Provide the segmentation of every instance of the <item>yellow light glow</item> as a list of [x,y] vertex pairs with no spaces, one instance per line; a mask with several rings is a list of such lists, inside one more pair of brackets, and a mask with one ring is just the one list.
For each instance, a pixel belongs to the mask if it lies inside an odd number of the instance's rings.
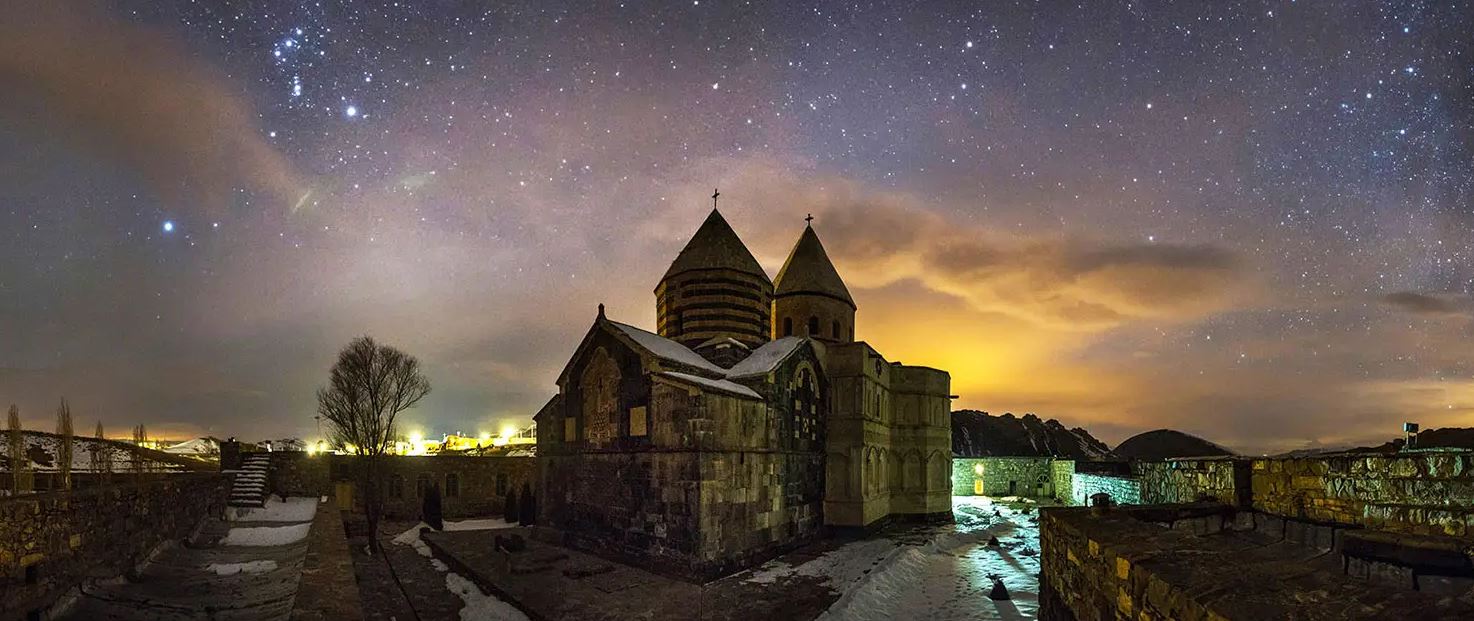
[[503,438],[510,438],[516,434],[518,430],[515,426],[507,425],[502,427],[500,436]]
[[492,444],[495,446],[504,446],[509,443],[509,438],[504,436],[502,437],[498,437],[492,440]]
[[491,434],[486,432],[482,432],[479,437],[483,441],[491,439]]
[[413,446],[417,446],[421,444],[424,440],[423,435],[419,432],[412,432],[410,436],[409,443]]

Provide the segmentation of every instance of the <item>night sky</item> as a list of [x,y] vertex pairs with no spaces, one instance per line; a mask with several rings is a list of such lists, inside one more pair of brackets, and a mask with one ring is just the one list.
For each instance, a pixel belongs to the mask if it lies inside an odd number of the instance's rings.
[[604,302],[613,318],[653,328],[655,283],[722,191],[721,210],[773,275],[809,215],[859,304],[857,335],[893,360],[950,369],[959,407],[1055,417],[1113,442],[1146,428],[1173,427],[1254,452],[1386,440],[1408,419],[1430,427],[1474,424],[1474,9],[1464,2],[802,3],[501,3],[126,2],[106,4],[20,0],[0,8],[0,403],[16,401],[29,425],[49,430],[56,401],[66,395],[83,429],[99,418],[118,436],[141,421],[157,436],[316,437],[314,394],[340,346],[365,332],[420,357],[435,391],[407,417],[410,430],[477,433],[523,423],[555,390],[555,377]]

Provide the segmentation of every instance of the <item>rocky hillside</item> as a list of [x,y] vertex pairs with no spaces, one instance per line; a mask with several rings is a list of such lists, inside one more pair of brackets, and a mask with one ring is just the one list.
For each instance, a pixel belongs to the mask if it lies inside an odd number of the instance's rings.
[[1232,451],[1202,438],[1171,429],[1159,429],[1138,434],[1124,441],[1115,448],[1114,453],[1121,458],[1143,460],[1158,460],[1179,457],[1198,457],[1235,455]]
[[1010,413],[998,416],[975,410],[959,410],[953,412],[951,417],[953,454],[960,457],[1003,456],[1053,456],[1080,459],[1095,459],[1110,458],[1110,448],[1081,428],[1067,428],[1055,419],[1043,420],[1032,414],[1016,417]]

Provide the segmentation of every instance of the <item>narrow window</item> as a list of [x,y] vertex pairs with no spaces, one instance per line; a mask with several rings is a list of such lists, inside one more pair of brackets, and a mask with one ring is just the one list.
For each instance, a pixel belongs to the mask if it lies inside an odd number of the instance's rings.
[[573,442],[577,440],[577,419],[572,417],[564,418],[564,435],[563,440],[566,442]]
[[496,477],[496,495],[499,497],[504,497],[507,491],[508,481],[507,473],[498,473]]
[[808,334],[811,336],[820,336],[819,319],[815,316],[811,316],[808,321]]
[[390,477],[389,482],[389,495],[391,498],[398,499],[402,498],[404,494],[404,479],[402,475],[395,474]]
[[793,336],[793,321],[791,317],[785,317],[783,320],[783,336]]
[[630,409],[629,426],[629,436],[643,436],[647,435],[648,431],[647,410],[645,406],[638,406]]
[[416,497],[420,499],[424,497],[429,487],[433,485],[430,475],[427,473],[422,473],[417,477],[416,490]]
[[447,473],[445,477],[445,496],[448,498],[455,498],[459,496],[460,487],[459,482],[459,477],[457,473]]
[[837,320],[832,322],[832,338],[836,340],[840,340],[840,324]]

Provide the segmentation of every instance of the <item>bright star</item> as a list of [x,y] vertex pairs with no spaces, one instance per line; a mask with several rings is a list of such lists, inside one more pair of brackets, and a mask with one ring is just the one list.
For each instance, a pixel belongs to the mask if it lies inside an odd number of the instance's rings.
[[346,108],[345,113],[348,117],[356,117],[358,114],[358,109],[354,106],[351,105]]
[[175,226],[172,220],[167,220],[163,223],[162,228],[165,233],[174,231]]

